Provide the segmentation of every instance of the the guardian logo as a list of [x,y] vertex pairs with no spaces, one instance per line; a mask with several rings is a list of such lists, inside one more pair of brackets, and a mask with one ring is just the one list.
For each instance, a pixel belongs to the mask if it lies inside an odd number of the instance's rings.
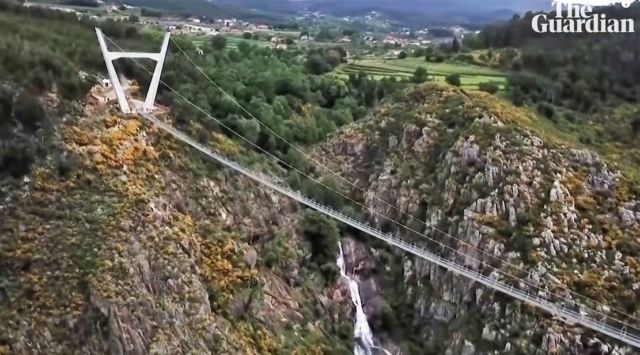
[[[602,13],[593,13],[593,7],[589,5],[576,4],[571,0],[557,0],[554,2],[555,8],[555,16],[550,17],[548,14],[543,13],[535,15],[532,20],[532,29],[538,33],[635,33],[635,26],[634,19],[619,19],[607,18],[606,14]],[[623,1],[621,5],[625,8],[631,7],[631,0]]]

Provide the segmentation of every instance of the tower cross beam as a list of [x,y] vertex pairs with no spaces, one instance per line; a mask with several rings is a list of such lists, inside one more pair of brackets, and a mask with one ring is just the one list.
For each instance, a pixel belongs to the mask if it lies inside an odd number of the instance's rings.
[[118,103],[122,112],[127,114],[132,112],[126,97],[119,78],[113,63],[115,59],[126,58],[137,59],[144,58],[156,61],[156,65],[152,79],[145,100],[143,107],[143,112],[149,112],[153,111],[158,88],[163,67],[169,43],[170,33],[165,33],[161,49],[159,53],[129,52],[113,52],[109,51],[102,31],[96,27],[95,30],[105,62],[111,83],[115,92]]

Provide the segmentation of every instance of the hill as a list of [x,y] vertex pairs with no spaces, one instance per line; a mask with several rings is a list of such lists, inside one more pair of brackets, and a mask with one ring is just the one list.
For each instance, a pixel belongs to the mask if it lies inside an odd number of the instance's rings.
[[[83,104],[90,83],[78,76],[78,68],[88,72],[87,77],[105,72],[91,23],[77,22],[76,16],[20,7],[4,7],[0,15],[0,29],[7,34],[2,40],[3,79],[0,91],[0,353],[64,354],[147,353],[179,354],[196,353],[260,354],[281,351],[294,354],[349,353],[353,346],[349,290],[337,278],[337,235],[337,227],[329,221],[321,220],[326,230],[310,237],[309,217],[284,198],[207,163],[198,155],[148,127],[137,118],[120,116],[106,108]],[[198,138],[229,154],[261,164],[261,158],[212,129]],[[311,241],[325,237],[336,238],[328,253],[333,267],[311,252]],[[135,32],[129,32],[126,40],[105,26],[103,30],[121,43],[146,48]],[[283,173],[274,166],[262,171],[279,176]]]
[[[544,118],[482,93],[473,93],[436,84],[426,84],[408,91],[402,99],[380,108],[371,118],[343,128],[315,150],[314,157],[359,187],[344,184],[343,188],[369,208],[369,221],[383,230],[402,236],[489,274],[491,265],[521,276],[537,285],[546,285],[551,293],[569,289],[630,314],[638,314],[637,290],[631,285],[640,279],[640,269],[632,256],[639,250],[640,222],[639,181],[616,170],[616,165],[554,131],[544,130]],[[362,264],[378,272],[360,275],[370,292],[364,295],[367,315],[373,319],[375,334],[402,348],[404,353],[445,353],[488,354],[505,350],[518,354],[557,353],[607,353],[607,349],[629,354],[631,349],[612,344],[596,335],[557,322],[449,272],[371,242],[375,252],[360,254]],[[453,248],[447,250],[385,219],[396,220]],[[466,256],[454,255],[455,251],[465,252]]]
[[381,0],[369,1],[359,0],[346,2],[342,1],[328,1],[306,0],[297,1],[287,0],[266,1],[252,0],[241,0],[237,1],[225,0],[190,0],[184,1],[164,0],[160,1],[148,0],[132,0],[131,3],[137,6],[160,8],[172,11],[188,12],[196,15],[219,16],[239,16],[247,18],[262,18],[281,21],[304,10],[321,11],[327,14],[338,16],[354,16],[363,15],[371,11],[379,11],[406,25],[446,24],[465,23],[488,23],[492,21],[510,18],[513,14],[530,10],[545,9],[551,6],[546,0],[513,1],[507,0],[496,0],[480,3],[465,0],[445,1],[425,1],[407,0],[395,1]]

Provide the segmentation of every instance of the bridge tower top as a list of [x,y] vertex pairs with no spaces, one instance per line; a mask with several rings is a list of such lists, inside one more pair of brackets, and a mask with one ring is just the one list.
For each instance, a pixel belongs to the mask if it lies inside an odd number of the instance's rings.
[[170,33],[165,33],[161,49],[159,53],[127,52],[115,52],[109,51],[105,39],[105,37],[100,29],[96,27],[95,29],[111,82],[119,105],[122,112],[126,114],[132,112],[126,97],[119,78],[113,63],[114,60],[122,58],[130,58],[134,59],[141,58],[150,59],[156,61],[156,65],[150,85],[145,100],[143,107],[143,112],[149,112],[153,111],[158,88],[160,81],[161,74],[169,43]]

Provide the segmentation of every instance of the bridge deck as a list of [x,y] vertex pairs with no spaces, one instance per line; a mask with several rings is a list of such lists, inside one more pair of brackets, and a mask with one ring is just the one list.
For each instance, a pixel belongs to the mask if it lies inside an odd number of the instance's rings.
[[550,313],[566,323],[573,324],[579,324],[640,349],[640,337],[634,330],[628,329],[624,323],[594,316],[601,313],[585,306],[581,306],[582,312],[577,312],[567,308],[562,304],[556,303],[529,290],[520,288],[488,276],[436,254],[413,243],[408,242],[383,232],[308,198],[304,195],[274,181],[265,175],[246,168],[208,149],[173,127],[162,122],[150,114],[143,114],[143,117],[161,129],[220,163],[309,207],[332,218],[342,222],[365,233],[418,257],[438,265],[493,289],[504,293]]

